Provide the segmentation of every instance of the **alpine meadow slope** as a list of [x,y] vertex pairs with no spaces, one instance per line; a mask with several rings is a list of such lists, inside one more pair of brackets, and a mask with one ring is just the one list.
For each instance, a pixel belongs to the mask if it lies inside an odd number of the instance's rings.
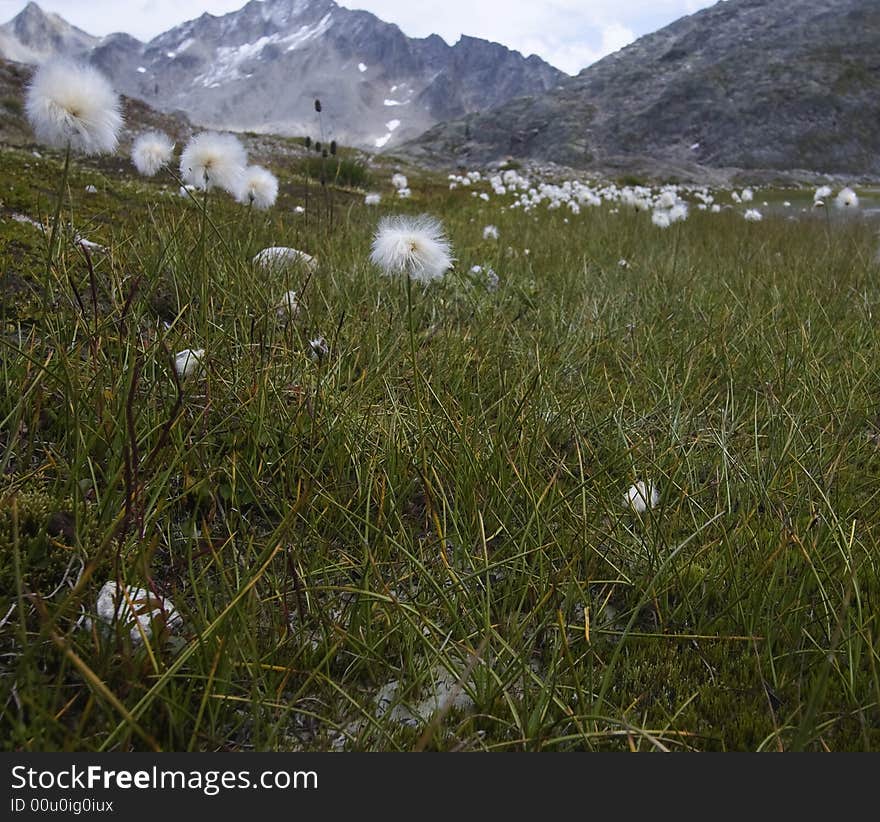
[[878,186],[826,180],[820,187],[648,185],[532,162],[443,174],[382,155],[280,135],[213,133],[121,94],[93,65],[0,62],[0,538],[0,750],[16,754],[56,751],[880,751],[880,463]]

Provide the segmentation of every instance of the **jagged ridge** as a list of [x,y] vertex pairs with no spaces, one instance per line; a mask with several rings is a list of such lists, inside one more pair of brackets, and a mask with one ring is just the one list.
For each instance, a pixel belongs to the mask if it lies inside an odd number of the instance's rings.
[[681,19],[585,69],[545,94],[513,100],[494,110],[435,127],[405,150],[421,159],[441,163],[457,162],[482,163],[506,156],[550,160],[577,167],[620,167],[635,159],[751,169],[803,169],[831,173],[880,175],[880,5],[874,0],[730,0]]
[[[0,55],[29,62],[35,53],[44,58],[51,51],[84,55],[114,79],[117,89],[164,111],[179,110],[205,126],[287,134],[316,133],[318,125],[313,106],[314,98],[322,98],[327,134],[345,143],[376,149],[389,148],[419,134],[437,122],[490,108],[519,95],[546,91],[566,75],[534,56],[527,58],[500,45],[467,36],[451,47],[436,35],[422,39],[407,38],[398,27],[384,22],[368,12],[344,9],[331,0],[253,0],[238,11],[219,17],[207,14],[172,29],[145,44],[125,34],[114,34],[97,41],[53,15],[45,15],[34,2],[0,30]],[[61,25],[83,37],[51,37]]]

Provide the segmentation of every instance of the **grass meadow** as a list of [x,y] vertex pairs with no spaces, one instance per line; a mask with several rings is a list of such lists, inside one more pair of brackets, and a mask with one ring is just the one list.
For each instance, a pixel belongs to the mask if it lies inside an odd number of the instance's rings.
[[[63,156],[9,147],[0,154],[0,318],[0,744],[8,750],[877,750],[880,746],[880,331],[876,225],[837,213],[746,222],[740,207],[698,212],[663,230],[646,214],[619,207],[509,209],[510,197],[473,198],[469,187],[450,190],[445,176],[408,169],[411,198],[396,200],[385,169],[370,171],[383,203],[367,208],[361,190],[310,184],[306,213],[305,182],[289,159],[278,205],[267,212],[252,211],[221,194],[181,198],[173,179],[137,179],[122,160],[73,162],[56,260],[47,266],[47,234],[15,214],[50,223]],[[427,287],[382,275],[368,259],[380,215],[430,213],[443,221],[457,261],[451,273]],[[97,593],[108,579],[147,589],[172,601],[182,621],[143,640],[121,623],[107,630],[94,616]],[[306,250],[318,265],[263,270],[251,258],[273,244]],[[639,514],[624,502],[636,480],[656,486],[660,503]],[[173,357],[186,348],[205,351],[194,375],[178,378]],[[291,288],[301,307],[296,318],[276,309]],[[498,226],[498,240],[482,238],[487,224]],[[104,247],[83,249],[77,235]]]

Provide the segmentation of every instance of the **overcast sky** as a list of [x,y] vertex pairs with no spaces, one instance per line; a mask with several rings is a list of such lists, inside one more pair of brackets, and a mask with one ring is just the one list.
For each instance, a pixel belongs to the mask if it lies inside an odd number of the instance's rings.
[[[603,56],[622,47],[637,37],[655,30],[683,15],[714,4],[715,0],[345,0],[339,5],[369,10],[386,21],[396,23],[407,35],[421,37],[436,32],[452,45],[462,33],[500,42],[527,55],[535,53],[564,71],[574,73]],[[44,10],[56,12],[75,25],[91,34],[102,35],[121,30],[146,41],[183,21],[199,16],[205,11],[218,15],[241,8],[247,0],[37,0]],[[0,0],[0,23],[10,19],[27,4],[27,0]]]

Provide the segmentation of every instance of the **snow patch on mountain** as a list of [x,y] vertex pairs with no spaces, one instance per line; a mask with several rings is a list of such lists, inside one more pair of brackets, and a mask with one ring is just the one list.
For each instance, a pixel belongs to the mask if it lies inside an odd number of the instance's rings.
[[[332,13],[327,13],[319,22],[312,26],[304,25],[289,35],[277,33],[261,37],[252,43],[246,43],[236,46],[220,46],[215,50],[213,63],[207,71],[195,77],[193,81],[194,86],[200,84],[206,88],[215,88],[227,83],[251,76],[242,72],[242,66],[250,61],[257,60],[267,46],[274,44],[286,47],[286,51],[290,52],[319,37],[329,28],[332,22]],[[183,50],[182,46],[178,52]]]

